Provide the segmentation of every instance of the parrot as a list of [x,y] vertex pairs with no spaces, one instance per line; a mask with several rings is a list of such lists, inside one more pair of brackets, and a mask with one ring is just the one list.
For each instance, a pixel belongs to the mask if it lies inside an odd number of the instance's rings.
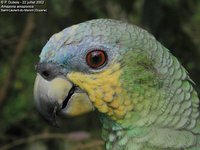
[[144,29],[135,25],[118,20],[110,19],[93,19],[66,28],[51,37],[43,48],[40,54],[40,59],[35,68],[37,73],[34,88],[34,97],[37,109],[45,119],[53,125],[57,126],[56,115],[67,116],[76,116],[96,110],[102,125],[102,138],[105,142],[105,150],[112,150],[200,150],[200,129],[199,106],[199,100],[198,95],[195,89],[195,84],[189,76],[188,73],[175,56],[150,33]]

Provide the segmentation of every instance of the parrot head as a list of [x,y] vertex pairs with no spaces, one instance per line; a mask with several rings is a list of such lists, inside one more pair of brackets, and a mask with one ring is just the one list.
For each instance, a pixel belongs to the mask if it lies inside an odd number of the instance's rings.
[[[104,114],[113,120],[122,120],[131,116],[129,112],[144,109],[139,103],[145,98],[142,91],[148,91],[145,93],[158,93],[158,86],[154,86],[157,82],[154,68],[152,68],[152,61],[151,61],[147,51],[145,51],[146,42],[150,40],[155,40],[150,34],[136,26],[131,25],[114,20],[104,19],[97,19],[69,27],[58,33],[53,35],[44,47],[40,55],[40,60],[36,66],[37,76],[35,81],[34,94],[35,99],[38,110],[46,119],[56,125],[56,114],[62,114],[72,116],[78,115],[97,109],[100,113]],[[134,107],[137,103],[139,107]]]
[[185,70],[174,56],[170,54],[169,50],[163,46],[150,34],[146,31],[136,26],[110,19],[98,19],[85,22],[69,27],[58,33],[53,35],[44,47],[40,55],[40,59],[36,67],[37,75],[34,88],[34,95],[37,107],[42,116],[54,125],[57,125],[56,120],[56,115],[75,116],[89,112],[95,109],[99,112],[104,131],[102,136],[107,143],[107,149],[124,149],[121,147],[130,147],[127,149],[132,149],[133,142],[137,136],[136,148],[139,141],[145,145],[148,141],[151,148],[152,144],[159,149],[168,147],[170,149],[175,147],[184,148],[185,143],[192,143],[187,140],[183,141],[181,147],[179,142],[173,144],[176,139],[182,139],[193,134],[184,132],[195,128],[199,112],[199,100],[197,94],[192,86],[192,81]]

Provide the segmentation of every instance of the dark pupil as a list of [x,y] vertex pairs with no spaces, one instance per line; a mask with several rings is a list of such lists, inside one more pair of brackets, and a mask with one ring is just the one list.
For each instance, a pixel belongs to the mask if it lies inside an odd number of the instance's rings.
[[99,65],[97,64],[101,63],[102,59],[101,55],[97,52],[93,52],[91,58],[91,63],[95,65]]

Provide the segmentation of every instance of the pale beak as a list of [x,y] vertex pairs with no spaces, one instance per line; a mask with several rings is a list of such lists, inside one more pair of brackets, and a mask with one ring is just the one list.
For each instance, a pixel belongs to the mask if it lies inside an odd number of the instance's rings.
[[79,115],[94,110],[94,108],[92,104],[89,99],[88,95],[78,87],[73,85],[68,79],[60,76],[56,77],[50,81],[45,79],[38,73],[35,81],[34,90],[34,97],[36,104],[38,110],[45,119],[50,122],[55,126],[57,125],[56,118],[56,114],[61,114],[73,116]]

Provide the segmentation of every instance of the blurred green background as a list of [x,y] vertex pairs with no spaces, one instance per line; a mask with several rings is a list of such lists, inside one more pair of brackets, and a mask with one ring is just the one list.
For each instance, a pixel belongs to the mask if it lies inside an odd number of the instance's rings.
[[175,55],[189,72],[191,77],[196,84],[196,90],[200,93],[200,6],[200,0],[108,0],[48,0],[45,5],[48,9],[48,13],[1,13],[0,18],[0,110],[0,150],[12,149],[21,150],[25,149],[30,150],[34,149],[43,150],[65,149],[74,150],[102,149],[103,145],[100,137],[101,125],[95,112],[75,118],[68,118],[60,119],[61,128],[55,128],[50,126],[40,117],[35,108],[32,91],[33,91],[34,79],[36,74],[34,66],[39,59],[39,53],[52,34],[56,33],[65,28],[77,23],[97,18],[111,18],[125,21],[137,25],[146,29],[150,32]]

